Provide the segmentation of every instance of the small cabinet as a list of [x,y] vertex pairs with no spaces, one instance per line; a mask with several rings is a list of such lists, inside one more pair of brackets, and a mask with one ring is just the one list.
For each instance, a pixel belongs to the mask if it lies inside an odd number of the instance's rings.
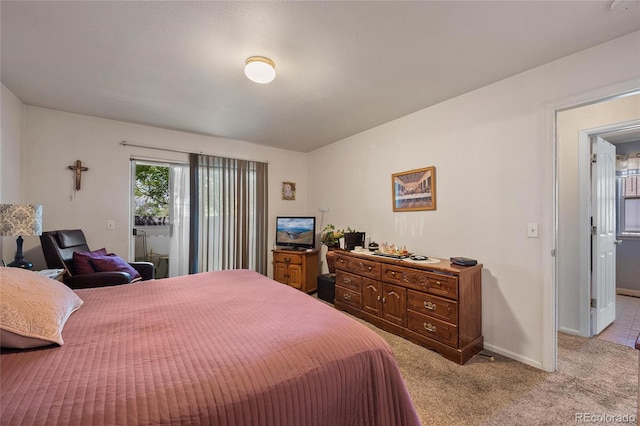
[[392,285],[378,281],[367,279],[363,279],[362,290],[363,306],[363,310],[377,316],[404,327],[406,324],[406,310],[407,290],[403,287]]
[[317,280],[319,269],[319,250],[304,251],[282,250],[273,250],[273,274],[274,280],[308,293],[316,292],[317,286]]

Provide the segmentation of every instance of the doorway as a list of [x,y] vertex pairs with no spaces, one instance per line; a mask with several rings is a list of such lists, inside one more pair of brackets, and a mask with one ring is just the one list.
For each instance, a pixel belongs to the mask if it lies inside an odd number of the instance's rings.
[[156,279],[188,274],[189,226],[189,181],[188,164],[148,160],[131,159],[132,228],[131,247],[136,261],[148,261],[155,265]]
[[637,277],[640,276],[640,265],[637,261],[640,257],[640,192],[638,192],[638,169],[640,169],[640,124],[626,129],[617,129],[611,132],[600,134],[600,137],[614,145],[617,155],[615,204],[616,208],[616,271],[615,300],[615,321],[603,330],[596,329],[591,332],[602,340],[633,347],[640,331],[640,316],[636,316],[640,309],[640,282]]
[[156,278],[165,278],[169,276],[170,225],[171,221],[169,190],[170,186],[169,179],[169,164],[134,160],[132,165],[133,189],[133,235],[134,257],[135,261],[146,261],[154,264]]
[[[591,257],[590,209],[589,202],[591,194],[590,183],[590,137],[596,134],[613,136],[616,131],[635,123],[640,123],[640,99],[638,93],[634,92],[626,96],[610,97],[585,106],[569,107],[563,110],[557,110],[556,118],[557,130],[557,207],[557,243],[556,278],[557,299],[556,304],[558,331],[589,337],[592,335],[591,320]],[[582,132],[582,140],[577,136]]]

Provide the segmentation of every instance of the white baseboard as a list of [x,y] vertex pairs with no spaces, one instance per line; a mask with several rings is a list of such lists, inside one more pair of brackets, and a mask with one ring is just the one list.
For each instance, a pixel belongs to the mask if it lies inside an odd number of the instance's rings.
[[627,296],[640,297],[640,290],[627,289],[623,288],[617,288],[616,290],[616,294],[625,295]]
[[589,336],[582,336],[582,335],[579,330],[564,327],[560,327],[558,331],[561,332],[572,335],[580,336],[585,337],[591,337]]
[[483,348],[490,351],[507,357],[541,370],[546,371],[543,367],[541,363],[537,361],[523,356],[507,350],[492,345],[485,342]]

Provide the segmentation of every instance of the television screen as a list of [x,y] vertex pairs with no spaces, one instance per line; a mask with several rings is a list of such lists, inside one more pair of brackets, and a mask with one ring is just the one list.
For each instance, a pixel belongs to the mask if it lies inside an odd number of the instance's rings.
[[286,246],[296,248],[315,248],[315,217],[277,217],[276,224],[276,246]]

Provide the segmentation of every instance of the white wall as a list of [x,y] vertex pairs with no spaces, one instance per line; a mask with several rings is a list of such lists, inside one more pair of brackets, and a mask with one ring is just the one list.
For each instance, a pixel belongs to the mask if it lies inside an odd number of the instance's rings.
[[[26,106],[25,112],[24,150],[25,160],[24,185],[29,201],[43,204],[43,230],[83,228],[91,248],[105,248],[133,260],[133,253],[129,253],[130,217],[130,161],[131,156],[165,160],[188,160],[185,154],[122,146],[120,142],[125,140],[130,143],[156,146],[235,158],[269,162],[269,187],[270,241],[275,237],[275,216],[279,214],[307,215],[307,162],[305,154],[262,146],[246,142],[205,136],[97,118],[36,107]],[[29,246],[25,240],[25,256],[34,263],[34,269],[45,268],[44,259],[38,242]],[[78,159],[90,170],[82,174],[82,186],[80,191],[73,191],[73,172],[66,168]],[[281,201],[281,181],[292,181],[297,183],[296,201]],[[115,220],[117,229],[110,231],[106,229],[106,220]]]
[[[561,331],[586,336],[590,335],[589,318],[582,315],[582,322],[580,313],[588,309],[590,296],[587,283],[581,282],[581,277],[585,277],[587,265],[580,265],[580,253],[586,251],[586,247],[581,247],[580,235],[588,232],[589,223],[583,223],[579,220],[580,210],[586,208],[580,205],[579,188],[579,131],[616,123],[620,123],[640,118],[640,95],[634,95],[560,112],[558,114],[557,126],[558,140],[557,148],[559,168],[558,177],[559,216],[558,249],[559,258],[558,269],[558,324]],[[588,153],[590,149],[586,148],[584,152]]]
[[[0,107],[1,111],[0,130],[0,204],[6,204],[28,202],[24,197],[22,176],[23,172],[22,140],[23,122],[23,105],[20,101],[3,83],[1,89]],[[16,249],[15,238],[7,237],[1,237],[0,252],[0,258],[4,259],[7,263],[13,260]],[[33,240],[38,242],[38,237],[24,237],[26,241]]]
[[[549,369],[550,342],[555,336],[544,327],[556,313],[548,303],[554,290],[551,251],[553,247],[553,146],[548,117],[549,104],[603,87],[640,78],[637,48],[640,44],[639,32],[551,63],[393,121],[305,155],[251,144],[94,118],[27,106],[24,115],[24,188],[28,202],[44,204],[44,229],[79,227],[87,231],[90,246],[105,246],[118,253],[128,253],[129,227],[129,157],[133,155],[163,159],[180,159],[178,154],[121,147],[120,140],[270,162],[270,222],[279,214],[319,214],[318,207],[329,207],[323,222],[365,231],[376,240],[406,245],[413,251],[436,257],[464,256],[477,258],[485,267],[483,274],[483,331],[486,347],[537,367]],[[392,213],[390,174],[431,165],[436,166],[437,211]],[[66,167],[79,158],[91,170],[83,175],[83,189],[72,197],[72,174]],[[297,182],[297,202],[280,200],[280,181]],[[540,239],[526,238],[526,223],[540,222]],[[117,221],[116,231],[105,230],[108,218]],[[2,180],[8,178],[3,167]]]
[[[483,262],[483,332],[486,347],[537,367],[551,369],[556,365],[552,357],[555,332],[551,332],[555,310],[548,302],[553,299],[553,143],[547,108],[555,101],[606,86],[640,78],[638,51],[640,32],[562,59],[444,102],[317,150],[309,154],[310,208],[330,207],[324,221],[340,227],[350,226],[364,231],[375,240],[406,245],[412,251],[434,257],[467,256]],[[432,165],[436,167],[437,211],[393,213],[391,205],[391,173]],[[540,222],[540,238],[527,238],[527,222]]]

